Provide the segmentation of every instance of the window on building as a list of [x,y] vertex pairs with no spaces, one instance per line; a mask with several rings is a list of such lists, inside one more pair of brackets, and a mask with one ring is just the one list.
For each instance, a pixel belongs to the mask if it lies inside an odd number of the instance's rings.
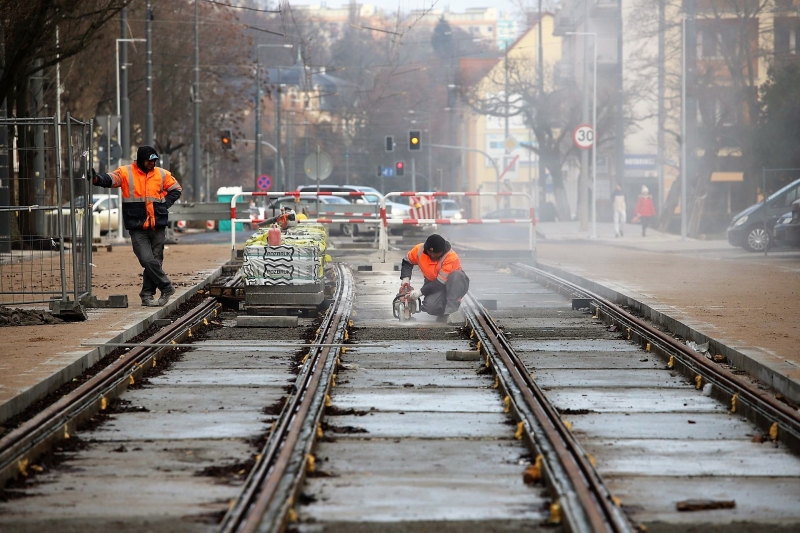
[[780,55],[793,54],[797,54],[797,43],[799,30],[797,23],[793,21],[776,21],[774,38],[775,54]]

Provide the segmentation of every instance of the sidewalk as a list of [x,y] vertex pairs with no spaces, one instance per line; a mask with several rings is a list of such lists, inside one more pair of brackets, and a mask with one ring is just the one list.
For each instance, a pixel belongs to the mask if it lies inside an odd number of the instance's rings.
[[735,249],[725,240],[701,240],[688,238],[683,242],[680,236],[661,232],[648,227],[646,236],[642,238],[640,225],[626,224],[623,230],[624,236],[618,238],[614,236],[614,228],[612,223],[597,222],[597,238],[591,238],[591,222],[587,230],[580,230],[580,222],[574,221],[568,222],[554,222],[540,223],[536,226],[539,243],[545,243],[549,241],[570,241],[583,240],[600,242],[617,247],[652,251],[657,252],[686,252],[701,253]]

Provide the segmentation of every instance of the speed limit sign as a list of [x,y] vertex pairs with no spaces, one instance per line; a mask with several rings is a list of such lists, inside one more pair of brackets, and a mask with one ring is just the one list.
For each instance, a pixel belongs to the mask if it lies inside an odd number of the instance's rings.
[[576,146],[581,149],[590,149],[594,143],[594,131],[591,125],[584,124],[577,126],[573,133],[573,141]]

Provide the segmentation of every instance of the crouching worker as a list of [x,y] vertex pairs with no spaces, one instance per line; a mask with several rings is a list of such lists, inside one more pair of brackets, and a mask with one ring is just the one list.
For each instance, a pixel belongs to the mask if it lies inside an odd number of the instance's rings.
[[432,234],[424,242],[413,247],[402,261],[401,272],[401,287],[410,283],[413,266],[418,265],[425,279],[422,287],[411,292],[409,296],[413,299],[425,298],[421,302],[420,309],[431,315],[444,318],[447,314],[447,322],[452,324],[463,323],[465,317],[459,310],[462,297],[466,294],[469,288],[469,279],[461,268],[460,260],[456,252],[451,249],[451,244],[438,234]]

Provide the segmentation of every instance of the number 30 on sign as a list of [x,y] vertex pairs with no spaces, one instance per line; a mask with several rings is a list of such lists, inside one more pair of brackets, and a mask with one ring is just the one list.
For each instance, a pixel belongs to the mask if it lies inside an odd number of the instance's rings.
[[573,141],[576,146],[581,149],[590,149],[594,143],[594,131],[591,125],[584,124],[577,126],[573,133]]

